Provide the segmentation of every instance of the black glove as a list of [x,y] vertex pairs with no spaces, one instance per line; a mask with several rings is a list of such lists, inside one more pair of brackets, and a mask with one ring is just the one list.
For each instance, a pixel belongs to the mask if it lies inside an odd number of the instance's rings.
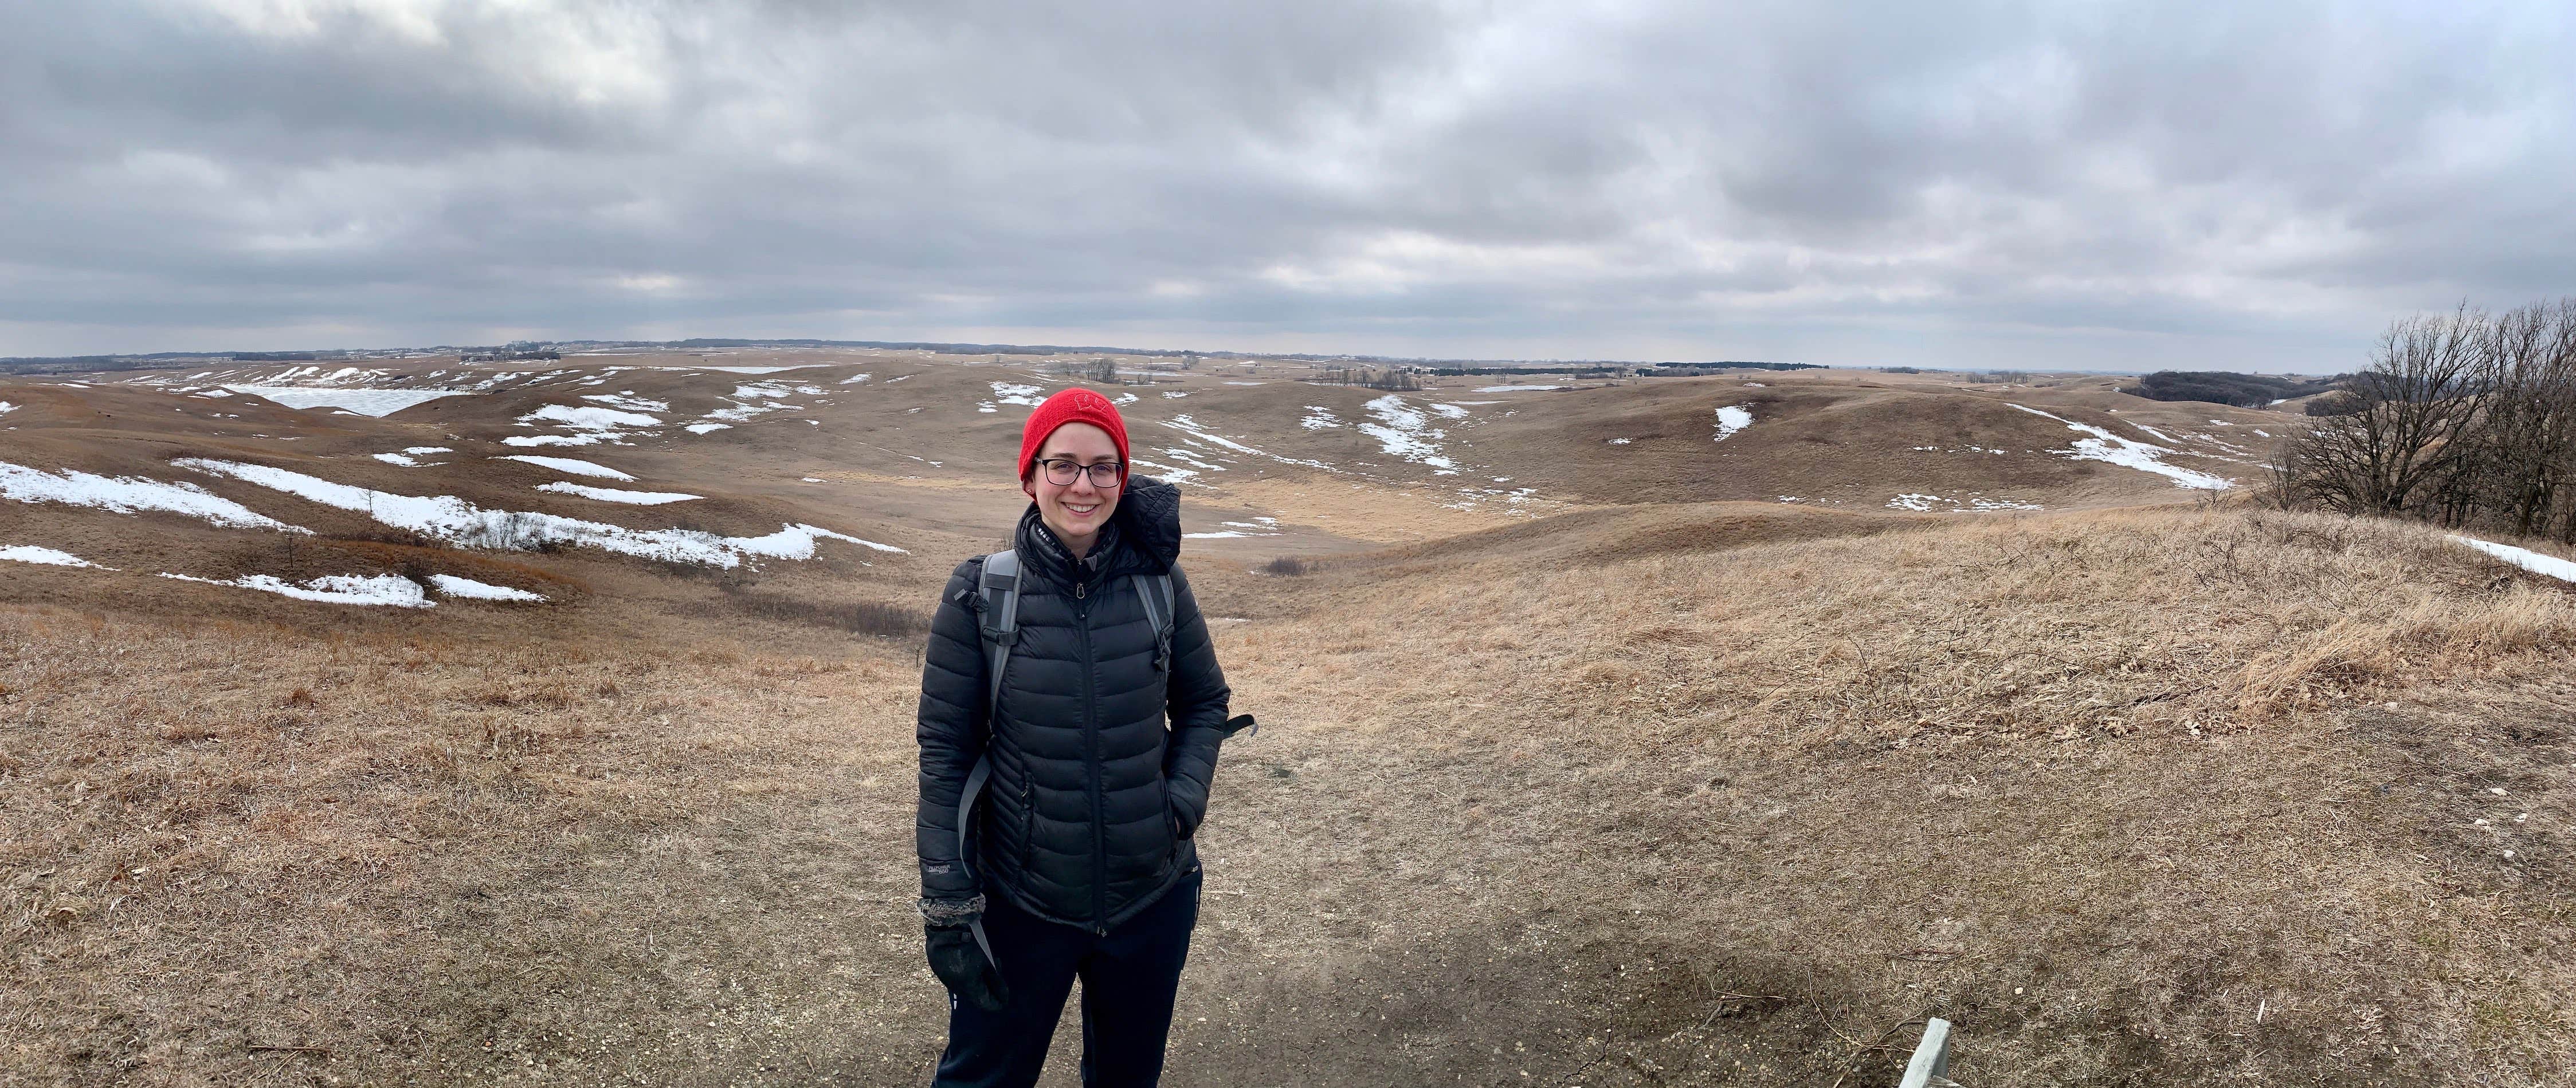
[[1009,992],[997,968],[985,954],[968,926],[925,925],[925,940],[928,963],[931,969],[953,995],[988,1012],[998,1012],[1008,1004]]

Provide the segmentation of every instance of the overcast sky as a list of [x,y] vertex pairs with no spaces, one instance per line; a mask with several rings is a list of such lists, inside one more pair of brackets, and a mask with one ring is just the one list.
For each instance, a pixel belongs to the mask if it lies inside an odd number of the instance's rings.
[[714,336],[977,340],[1473,357],[1792,360],[1835,364],[2305,370],[2350,368],[2392,315],[2469,300],[2499,307],[2576,291],[2576,19],[2565,2],[2015,4],[1603,2],[800,0],[674,4],[596,0],[0,0],[0,355]]

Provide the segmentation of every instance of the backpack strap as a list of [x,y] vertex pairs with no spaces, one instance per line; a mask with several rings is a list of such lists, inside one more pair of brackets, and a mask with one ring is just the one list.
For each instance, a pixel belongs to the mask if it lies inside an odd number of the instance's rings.
[[988,655],[987,752],[979,756],[963,786],[957,808],[957,852],[961,869],[972,876],[968,838],[973,826],[973,808],[992,775],[992,761],[989,751],[990,723],[997,714],[1006,667],[1016,640],[1021,568],[1015,549],[986,555],[977,587],[981,602],[978,626]]
[[983,605],[979,623],[990,658],[987,716],[998,707],[1006,667],[1016,640],[1018,607],[1020,598],[1020,563],[1016,550],[1007,550],[986,556],[979,583],[979,591]]
[[1176,622],[1176,604],[1173,577],[1168,573],[1149,576],[1137,576],[1130,579],[1156,632],[1156,652],[1154,663],[1158,672],[1167,672],[1171,663],[1171,648]]

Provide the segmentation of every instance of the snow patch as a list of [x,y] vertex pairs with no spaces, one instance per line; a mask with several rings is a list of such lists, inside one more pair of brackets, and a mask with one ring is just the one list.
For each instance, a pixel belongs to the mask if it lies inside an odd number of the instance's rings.
[[530,455],[504,455],[494,458],[522,462],[576,475],[632,482],[636,478],[621,471],[584,460]]
[[339,484],[285,469],[200,458],[175,460],[174,465],[247,482],[341,509],[364,513],[380,524],[406,529],[452,545],[507,550],[532,550],[548,543],[570,544],[644,558],[733,568],[749,555],[802,559],[812,556],[815,540],[829,537],[892,553],[904,550],[802,524],[785,524],[779,532],[760,537],[723,537],[694,529],[640,530],[541,513],[483,509],[454,496],[408,496]]
[[1715,409],[1716,420],[1714,441],[1722,442],[1751,425],[1753,418],[1747,406],[1724,406]]
[[805,524],[785,525],[779,532],[756,538],[727,538],[728,542],[747,553],[785,559],[804,560],[813,557],[816,540],[827,538],[857,544],[877,551],[898,554],[909,554],[906,549],[871,541]]
[[0,546],[0,561],[12,561],[22,563],[98,569],[106,569],[72,554],[59,550],[29,545]]
[[994,392],[996,403],[1036,407],[1043,403],[1040,387],[1030,385],[999,382],[993,382],[989,384]]
[[610,408],[641,413],[666,412],[670,409],[666,402],[634,395],[630,391],[616,394],[583,395],[580,399],[601,404]]
[[522,423],[532,424],[553,423],[584,431],[603,432],[625,427],[648,427],[660,425],[661,421],[652,415],[603,407],[548,405],[517,419]]
[[412,608],[432,607],[419,584],[398,575],[365,576],[346,575],[315,578],[298,585],[267,575],[251,575],[229,580],[208,579],[164,572],[161,577],[184,581],[264,591],[302,600],[325,603]]
[[2524,570],[2565,581],[2576,582],[2576,562],[2516,547],[2453,534],[2449,539]]
[[702,422],[686,425],[684,429],[694,434],[702,435],[713,431],[731,428],[732,424],[716,422]]
[[1313,430],[1342,427],[1343,423],[1338,419],[1330,409],[1322,406],[1305,406],[1308,413],[1300,422],[1303,428]]
[[451,597],[469,599],[536,603],[548,600],[543,595],[509,587],[494,585],[453,575],[433,574],[428,576],[433,587],[442,594]]
[[540,491],[575,495],[596,500],[636,505],[651,506],[700,499],[702,495],[637,491],[595,487],[567,482],[554,482],[535,488]]
[[1167,482],[1178,483],[1189,481],[1199,474],[1198,470],[1182,468],[1131,456],[1130,463],[1133,467],[1150,470],[1154,476]]
[[[2041,505],[2012,499],[1992,499],[1976,496],[1963,499],[1946,498],[1933,494],[1909,494],[1899,494],[1885,505],[1889,508],[1917,512],[1940,510],[1951,512],[2033,511],[2044,509]],[[1795,498],[1782,495],[1781,502],[1795,502]]]
[[[1187,414],[1180,414],[1163,424],[1200,441],[1245,454],[1262,457],[1281,462],[1332,471],[1338,471],[1332,466],[1319,461],[1292,458],[1270,453],[1212,433]],[[1182,451],[1166,451],[1178,453]]]
[[2070,449],[2050,451],[2078,460],[2096,460],[2166,476],[2179,487],[2209,490],[2224,490],[2234,486],[2234,480],[2162,462],[2160,458],[2174,450],[2117,436],[2100,427],[2072,422],[2040,410],[2007,402],[2011,407],[2065,424],[2071,430],[2091,436],[2075,440]]
[[536,448],[556,446],[583,446],[596,444],[622,436],[625,432],[593,432],[576,435],[511,436],[501,439],[504,445],[517,448]]
[[383,417],[428,401],[448,397],[473,395],[467,390],[423,389],[322,388],[250,385],[226,385],[228,391],[259,397],[296,410],[330,408],[372,417]]
[[1379,422],[1360,424],[1359,429],[1377,440],[1386,454],[1431,467],[1440,475],[1453,475],[1459,472],[1455,462],[1443,455],[1438,444],[1445,436],[1445,432],[1430,425],[1428,418],[1397,396],[1390,394],[1368,402],[1364,408]]
[[112,478],[69,469],[55,474],[0,461],[0,497],[28,503],[51,502],[104,509],[114,512],[164,511],[194,517],[222,527],[268,529],[307,534],[311,531],[270,519],[188,482],[172,483],[137,477]]

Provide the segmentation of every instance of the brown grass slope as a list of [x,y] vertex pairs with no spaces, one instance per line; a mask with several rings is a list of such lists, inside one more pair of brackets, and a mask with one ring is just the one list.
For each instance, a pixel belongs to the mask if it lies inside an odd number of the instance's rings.
[[[1559,519],[1500,545],[1333,561],[1304,579],[1196,569],[1225,653],[1239,701],[1266,729],[1229,747],[1204,841],[1210,891],[1175,1034],[1172,1084],[1887,1084],[1916,1017],[1947,1015],[1962,1032],[1957,1076],[1969,1084],[2566,1083],[2576,1040],[2570,891],[2576,725],[2563,665],[2576,633],[2570,597],[2405,526],[2186,509],[1986,520],[1914,518],[1879,533],[1834,532],[1827,512],[1720,507]],[[167,625],[152,614],[87,603],[0,610],[0,1083],[443,1083],[500,1078],[671,1083],[919,1083],[937,1046],[940,1005],[909,913],[912,651],[903,643],[699,619],[662,621],[651,636],[372,625],[329,636],[263,623]],[[1705,548],[1623,546],[1651,524],[1707,527]],[[1071,1083],[1067,1031],[1049,1083]]]

